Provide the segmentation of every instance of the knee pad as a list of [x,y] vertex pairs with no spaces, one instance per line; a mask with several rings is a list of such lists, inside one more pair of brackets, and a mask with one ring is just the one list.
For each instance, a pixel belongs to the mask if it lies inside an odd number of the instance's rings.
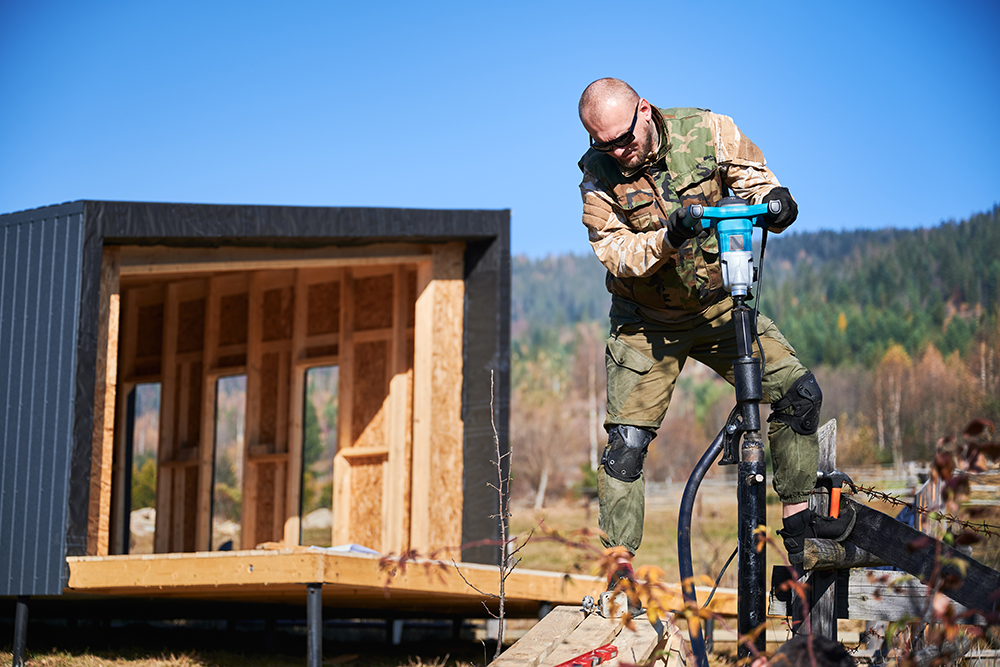
[[[792,430],[801,435],[812,435],[818,431],[822,401],[822,392],[812,372],[807,371],[804,375],[797,379],[780,399],[771,404],[772,412],[767,421],[777,421],[789,425]],[[791,412],[783,412],[790,408]]]
[[621,481],[628,482],[636,481],[641,475],[643,464],[646,456],[649,443],[655,437],[655,433],[638,427],[626,425],[614,425],[609,432],[609,442],[603,454],[602,462],[608,475]]

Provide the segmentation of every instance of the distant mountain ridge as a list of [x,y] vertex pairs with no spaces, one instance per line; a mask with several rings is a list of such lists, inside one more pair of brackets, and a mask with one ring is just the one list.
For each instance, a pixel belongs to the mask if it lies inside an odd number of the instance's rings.
[[[912,355],[930,341],[945,354],[956,350],[963,354],[971,342],[986,329],[995,328],[1000,307],[1000,205],[961,222],[947,222],[933,228],[829,231],[769,235],[764,259],[761,310],[775,320],[808,364],[873,363],[892,342],[903,345]],[[561,328],[581,322],[606,322],[610,298],[604,286],[605,271],[594,255],[565,254],[534,260],[519,255],[512,259],[512,326],[515,340],[542,329]]]

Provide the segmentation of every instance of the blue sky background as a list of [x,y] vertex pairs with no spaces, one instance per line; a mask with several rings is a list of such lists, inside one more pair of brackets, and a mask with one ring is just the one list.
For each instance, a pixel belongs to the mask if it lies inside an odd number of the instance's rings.
[[771,167],[800,203],[799,230],[930,226],[992,208],[1000,199],[995,163],[1000,143],[1000,4],[996,0],[795,2],[429,2],[78,2],[0,0],[0,213],[80,199],[336,206],[512,209],[512,251],[536,257],[563,252],[589,253],[580,217],[577,161],[588,141],[575,113],[578,96],[590,81],[605,76],[622,77],[657,106],[700,106],[731,116],[763,150]]

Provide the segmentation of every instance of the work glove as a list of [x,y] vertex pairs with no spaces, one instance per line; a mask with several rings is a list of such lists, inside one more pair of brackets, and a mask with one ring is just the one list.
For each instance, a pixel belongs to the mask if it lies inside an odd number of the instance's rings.
[[[678,249],[687,240],[694,238],[699,234],[700,230],[689,227],[685,224],[686,211],[686,207],[681,207],[670,214],[665,226],[667,241],[674,249]],[[700,228],[700,224],[696,221],[696,226]]]
[[771,190],[763,199],[762,203],[766,204],[771,201],[778,200],[781,205],[781,212],[775,216],[769,213],[765,217],[768,230],[776,233],[780,233],[794,222],[797,216],[797,205],[787,189],[783,187],[776,187]]

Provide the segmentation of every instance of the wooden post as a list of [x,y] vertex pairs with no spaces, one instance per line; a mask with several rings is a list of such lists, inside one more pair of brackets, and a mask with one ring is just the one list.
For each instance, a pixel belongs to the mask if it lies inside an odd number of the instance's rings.
[[[809,588],[809,607],[810,629],[814,635],[837,639],[836,592],[837,570],[814,570],[806,577]],[[818,469],[825,472],[833,472],[836,468],[836,420],[830,420],[820,428],[818,435],[820,451]],[[810,509],[819,514],[826,514],[829,510],[829,495],[814,493],[810,499]]]
[[119,280],[120,254],[117,246],[103,248],[99,306],[98,339],[90,485],[87,550],[88,555],[108,555],[111,511],[112,465],[114,445],[114,430],[117,377],[120,298],[120,284]]
[[333,511],[332,544],[336,545],[350,542],[351,528],[350,522],[352,497],[351,468],[345,452],[354,445],[353,420],[354,371],[354,279],[351,269],[345,269],[341,281],[339,358],[338,389],[339,402],[338,415],[338,450],[333,461]]
[[305,387],[306,367],[298,363],[304,356],[308,319],[308,284],[305,279],[304,273],[301,269],[296,271],[294,291],[295,306],[293,310],[292,339],[290,355],[289,408],[287,441],[288,451],[288,471],[289,483],[286,490],[285,513],[282,533],[284,544],[299,545],[301,529],[301,480],[304,473],[303,452],[303,414],[305,407]]
[[407,326],[408,304],[406,284],[407,274],[404,265],[398,265],[393,273],[393,331],[390,350],[389,428],[388,439],[388,473],[385,483],[383,553],[401,553],[407,548],[409,543],[404,532],[405,524],[405,510],[409,503],[409,485],[403,481],[408,481],[408,409],[410,400],[409,389],[408,345]]
[[423,553],[442,547],[457,547],[461,543],[463,490],[462,486],[464,429],[461,419],[461,382],[456,380],[462,376],[462,339],[464,295],[462,244],[446,244],[434,248],[432,262],[419,264],[414,342],[414,410],[411,513],[411,547]]
[[220,277],[211,277],[208,282],[205,313],[205,327],[202,362],[202,401],[198,464],[198,502],[196,536],[196,549],[212,551],[212,521],[213,479],[215,443],[217,375],[213,371],[217,363],[220,328]]
[[173,480],[175,468],[164,464],[174,459],[176,448],[174,443],[175,435],[175,420],[177,380],[176,376],[177,366],[176,359],[177,341],[176,334],[178,318],[178,283],[168,283],[165,292],[163,322],[163,334],[161,372],[160,424],[157,459],[158,469],[156,491],[156,513],[154,539],[154,553],[164,553],[171,550],[169,522],[173,503]]

